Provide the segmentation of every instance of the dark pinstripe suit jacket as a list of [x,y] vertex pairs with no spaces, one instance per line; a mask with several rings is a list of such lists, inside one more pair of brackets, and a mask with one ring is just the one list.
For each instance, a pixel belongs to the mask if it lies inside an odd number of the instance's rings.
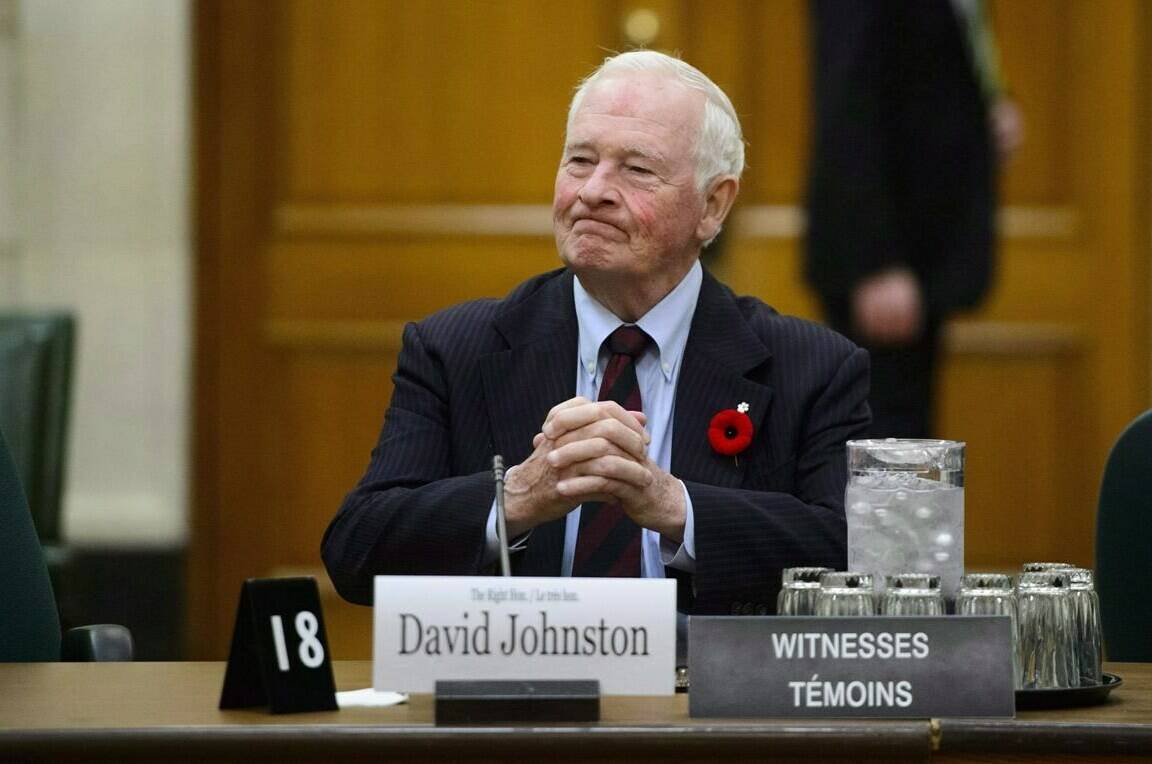
[[[773,612],[783,566],[824,565],[842,569],[846,563],[845,488],[845,440],[858,436],[867,421],[868,356],[844,338],[815,324],[780,315],[754,298],[740,297],[706,273],[679,376],[673,428],[672,473],[685,482],[694,505],[697,570],[685,592],[694,596],[683,607],[695,613]],[[325,533],[321,552],[336,588],[349,600],[370,604],[374,574],[479,574],[484,547],[485,527],[494,492],[490,469],[494,452],[516,465],[531,453],[531,442],[552,406],[574,396],[578,334],[570,273],[559,269],[525,282],[503,300],[480,300],[453,307],[407,327],[394,381],[394,395],[366,474],[350,494]],[[705,435],[715,412],[734,407],[747,401],[756,430],[752,445],[736,459],[713,452]],[[559,575],[565,526],[562,519],[538,527],[513,563],[518,575]]]

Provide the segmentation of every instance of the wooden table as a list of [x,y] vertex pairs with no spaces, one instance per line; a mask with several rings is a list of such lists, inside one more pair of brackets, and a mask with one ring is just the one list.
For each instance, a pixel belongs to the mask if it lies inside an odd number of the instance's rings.
[[[434,727],[430,696],[413,696],[411,704],[387,708],[276,716],[257,710],[221,711],[216,708],[224,672],[223,663],[120,663],[112,664],[0,664],[0,761],[474,761],[567,761],[590,760],[701,762],[776,761],[1152,761],[1152,664],[1113,664],[1107,669],[1125,678],[1106,705],[1080,709],[1022,712],[1013,720],[803,721],[690,719],[685,694],[669,698],[604,698],[600,724],[516,728]],[[335,670],[339,690],[370,686],[371,664],[362,661],[337,663]]]

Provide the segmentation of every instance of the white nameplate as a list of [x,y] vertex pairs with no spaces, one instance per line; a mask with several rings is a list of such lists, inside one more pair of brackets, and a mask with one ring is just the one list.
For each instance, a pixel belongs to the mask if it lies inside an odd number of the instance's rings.
[[373,682],[375,689],[431,694],[436,680],[509,679],[599,679],[602,695],[670,695],[674,693],[676,620],[674,579],[382,576],[375,578]]

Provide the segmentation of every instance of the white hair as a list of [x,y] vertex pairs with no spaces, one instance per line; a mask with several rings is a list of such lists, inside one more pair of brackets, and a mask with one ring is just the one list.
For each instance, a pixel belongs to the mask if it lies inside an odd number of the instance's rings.
[[684,85],[705,94],[705,104],[695,143],[696,176],[696,187],[702,194],[716,177],[731,175],[739,179],[744,169],[744,143],[739,119],[729,97],[709,78],[698,69],[682,60],[656,51],[646,50],[634,50],[609,57],[594,71],[579,83],[570,105],[568,116],[569,127],[589,88],[603,79],[626,72],[654,72],[674,77]]

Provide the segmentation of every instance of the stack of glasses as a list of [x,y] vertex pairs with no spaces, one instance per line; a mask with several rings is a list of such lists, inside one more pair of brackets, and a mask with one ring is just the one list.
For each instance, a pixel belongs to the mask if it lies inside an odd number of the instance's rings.
[[856,572],[838,572],[825,568],[789,568],[784,571],[782,588],[779,595],[777,612],[781,615],[856,616],[869,615],[944,615],[945,607],[939,576],[919,573],[904,573],[885,576],[885,591],[883,595],[877,595],[872,574]]
[[1021,657],[1019,647],[1019,625],[1017,600],[1011,577],[1005,574],[977,573],[963,576],[956,601],[956,614],[977,616],[1000,615],[1009,616],[1011,621],[1011,631],[1014,643],[1013,656],[1013,665],[1016,689],[1022,688]]
[[1016,595],[1019,618],[1018,647],[1022,669],[1020,686],[1026,689],[1065,688],[1099,685],[1102,681],[1102,642],[1099,606],[1091,571],[1058,563],[1030,563],[1025,565],[1017,585]]
[[[1027,563],[1014,589],[1010,576],[999,574],[970,574],[963,576],[955,604],[957,615],[1009,615],[1016,643],[1014,662],[1017,688],[1024,689],[1070,688],[1099,685],[1102,681],[1102,643],[1098,599],[1093,587],[1092,571],[1061,563]],[[919,573],[904,573],[885,576],[884,595],[877,596],[872,575],[860,572],[838,572],[825,568],[789,568],[784,571],[777,613],[791,616],[944,615],[945,605],[938,576]]]
[[785,569],[782,576],[782,587],[777,598],[777,613],[783,615],[815,615],[816,598],[821,588],[821,574],[832,572],[832,568],[822,567],[794,567]]

